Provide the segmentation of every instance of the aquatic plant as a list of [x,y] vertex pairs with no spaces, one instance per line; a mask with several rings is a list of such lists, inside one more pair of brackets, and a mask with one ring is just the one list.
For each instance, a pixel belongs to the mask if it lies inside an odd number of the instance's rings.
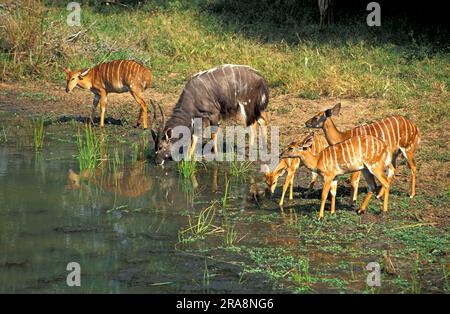
[[216,202],[215,202],[203,210],[201,210],[199,215],[194,222],[190,214],[188,218],[189,223],[188,228],[180,229],[178,233],[179,243],[185,243],[199,239],[203,238],[207,235],[216,233],[223,232],[223,228],[214,225],[213,222],[215,217],[216,209]]
[[238,241],[238,235],[233,226],[226,228],[224,240],[224,243],[226,247],[233,247]]
[[246,174],[250,171],[252,163],[251,161],[237,161],[236,159],[232,159],[234,160],[230,161],[230,171],[232,176],[236,176],[236,177],[245,175]]
[[194,160],[184,160],[184,159],[177,164],[179,174],[184,178],[190,178],[196,171],[196,166],[197,168],[196,161]]
[[43,117],[39,117],[41,118],[33,119],[34,137],[34,142],[33,140],[34,147],[36,152],[42,149],[44,143],[45,133],[45,128],[44,124],[45,120]]
[[77,136],[77,143],[78,153],[77,158],[79,161],[79,166],[81,171],[83,170],[96,168],[98,166],[99,162],[103,160],[102,155],[102,149],[105,143],[105,138],[101,133],[101,137],[96,135],[90,124],[86,124],[84,128],[84,137],[82,132],[79,128]]

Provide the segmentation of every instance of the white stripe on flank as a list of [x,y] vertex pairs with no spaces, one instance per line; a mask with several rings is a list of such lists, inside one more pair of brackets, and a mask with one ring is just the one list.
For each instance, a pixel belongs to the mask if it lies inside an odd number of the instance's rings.
[[353,165],[353,162],[350,155],[350,150],[348,145],[348,141],[346,141],[342,143],[345,144],[346,148],[345,146],[345,151],[347,152],[349,159],[349,164],[350,166]]
[[362,156],[361,143],[360,136],[357,137],[358,141],[359,155],[361,158]]
[[389,150],[393,149],[392,148],[397,146],[397,141],[396,134],[394,128],[394,127],[390,118],[388,118],[388,121],[391,127],[392,133],[391,131],[392,138],[391,147],[390,145]]
[[333,147],[334,161],[336,165],[335,164],[336,171],[341,172],[341,168],[339,167],[339,163],[337,159],[337,154],[336,150],[337,146],[335,145],[333,145]]
[[368,130],[370,135],[374,135],[373,130],[372,132],[373,123],[368,125]]
[[349,144],[351,148],[353,156],[353,159],[356,165],[358,163],[356,157],[354,150],[353,143],[354,142],[350,141]]
[[368,156],[368,140],[366,135],[365,140],[365,152],[364,150],[365,154],[366,159]]
[[381,135],[381,137],[384,142],[385,138],[383,130],[378,121],[375,121],[376,124],[380,129],[381,134],[377,134],[380,135],[376,137],[380,137]]
[[405,145],[407,145],[409,141],[408,142],[409,137],[408,126],[408,121],[407,123],[406,118],[402,117],[404,121],[405,125],[405,135],[406,133]]
[[233,80],[233,84],[234,94],[233,92],[235,99],[234,97],[234,102],[236,102],[237,98],[237,91],[236,93],[237,87],[236,78],[234,70],[234,67],[231,67],[232,74]]
[[399,123],[396,117],[394,115],[393,119],[395,120],[397,128],[397,144],[399,147],[400,143],[400,134],[399,127]]
[[232,98],[230,96],[232,91],[231,90],[227,77],[227,75],[224,69],[226,68],[224,67],[221,68],[221,69],[224,75],[224,79],[226,82],[228,90],[229,97],[230,101]]
[[326,150],[325,150],[321,153],[323,153],[323,159],[324,167],[326,172],[328,171],[327,162],[327,153],[328,149]]
[[122,86],[122,81],[124,80],[120,80],[120,68],[123,61],[122,59],[119,63],[117,72],[118,84],[118,88],[121,88]]
[[349,168],[349,164],[346,158],[345,157],[345,151],[344,147],[342,143],[339,143],[341,152],[342,154],[343,160],[347,168]]
[[369,137],[369,138],[371,142],[371,154],[370,161],[372,161],[374,156],[375,150],[374,144],[375,145],[374,141],[374,137],[370,136],[372,137]]
[[388,142],[385,141],[385,143],[386,143],[388,147],[390,147],[392,142],[391,139],[390,132],[386,122],[386,120],[382,120],[384,121],[381,121],[383,125],[383,130],[385,126],[386,127],[386,131],[388,136]]

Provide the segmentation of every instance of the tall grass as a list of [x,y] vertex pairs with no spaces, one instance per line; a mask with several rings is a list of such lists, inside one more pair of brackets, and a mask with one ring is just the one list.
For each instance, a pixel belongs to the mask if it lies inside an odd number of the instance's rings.
[[251,169],[252,163],[251,161],[239,161],[233,160],[231,161],[230,162],[230,169],[231,175],[236,177],[241,176],[248,174]]
[[45,128],[44,123],[45,125],[45,119],[42,117],[40,117],[36,119],[33,119],[33,136],[34,134],[33,141],[34,147],[36,152],[42,149],[42,148],[44,144],[45,132]]
[[104,159],[103,152],[105,143],[105,139],[103,134],[96,134],[92,128],[90,124],[86,124],[84,128],[84,133],[79,128],[77,136],[77,140],[78,156],[80,171],[89,169],[93,169],[97,167],[100,162]]
[[197,168],[197,164],[195,160],[186,160],[182,159],[177,165],[179,174],[184,178],[187,179],[193,177],[191,176],[195,174]]

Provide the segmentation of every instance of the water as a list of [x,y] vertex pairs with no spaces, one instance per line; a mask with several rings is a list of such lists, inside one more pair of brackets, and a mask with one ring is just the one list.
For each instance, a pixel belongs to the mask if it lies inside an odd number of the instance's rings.
[[[210,164],[200,168],[193,179],[181,179],[173,162],[164,168],[153,166],[150,160],[133,161],[131,141],[143,144],[141,135],[136,135],[130,140],[125,134],[127,129],[108,127],[108,153],[115,148],[124,159],[123,164],[113,167],[106,161],[95,171],[79,173],[75,137],[78,129],[84,126],[80,123],[51,124],[46,130],[45,146],[42,152],[35,153],[32,143],[32,131],[28,122],[14,116],[2,114],[0,128],[7,136],[0,141],[0,293],[87,293],[91,292],[108,293],[163,293],[272,292],[272,284],[265,278],[255,275],[241,281],[241,257],[231,251],[216,248],[223,245],[224,234],[219,233],[189,244],[179,244],[178,231],[188,226],[189,216],[194,218],[214,200],[220,200],[224,192],[225,180],[232,180],[228,209],[230,217],[270,214],[274,211],[261,209],[252,199],[251,192],[258,189],[253,173],[231,179],[226,164]],[[247,240],[249,244],[255,243],[253,231],[263,238],[271,234],[271,229],[254,223],[249,230],[246,224],[235,227],[239,234],[250,233]],[[68,287],[65,280],[69,272],[66,267],[69,262],[78,262],[81,268],[81,287]],[[214,223],[220,226],[224,225],[225,214],[217,215]]]

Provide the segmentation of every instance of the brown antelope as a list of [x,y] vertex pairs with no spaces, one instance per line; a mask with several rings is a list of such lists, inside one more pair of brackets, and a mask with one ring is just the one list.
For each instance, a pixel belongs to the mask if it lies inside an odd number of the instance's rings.
[[95,94],[92,107],[91,121],[93,121],[97,105],[100,103],[100,126],[104,128],[104,118],[106,110],[107,99],[108,93],[117,93],[130,92],[133,97],[140,106],[139,116],[135,127],[139,127],[142,118],[144,130],[147,128],[147,103],[144,99],[143,92],[150,87],[152,78],[151,71],[142,65],[132,60],[117,60],[100,64],[90,69],[85,69],[78,71],[71,71],[67,68],[63,68],[66,75],[66,92],[69,93],[77,86],[83,89],[87,89]]
[[393,168],[387,148],[386,144],[382,141],[371,135],[364,136],[356,136],[334,145],[329,146],[317,155],[312,154],[310,148],[313,142],[313,135],[306,139],[300,150],[296,151],[292,149],[281,156],[289,158],[296,157],[300,158],[303,162],[311,171],[319,173],[324,179],[319,216],[319,219],[323,219],[325,203],[331,189],[332,200],[331,203],[331,213],[335,214],[335,200],[337,185],[336,176],[362,170],[364,176],[368,184],[369,188],[368,194],[364,200],[359,212],[363,214],[376,188],[374,176],[379,180],[384,188],[384,194],[383,211],[387,212],[388,208],[389,186],[390,179],[385,176],[384,169],[389,166],[389,173],[393,175]]
[[87,182],[96,186],[107,192],[113,192],[119,195],[130,197],[136,197],[144,194],[152,190],[154,178],[148,174],[145,170],[147,163],[146,161],[137,161],[130,170],[123,169],[115,173],[109,173],[100,168],[92,170],[85,170],[78,174],[71,169],[69,169],[66,188],[69,189],[78,189],[82,188],[82,181]]
[[[417,126],[403,116],[393,116],[376,121],[369,124],[364,124],[343,132],[339,131],[334,124],[331,117],[339,114],[342,105],[339,103],[332,108],[320,112],[305,123],[306,127],[313,128],[322,128],[329,144],[333,145],[357,135],[372,135],[386,143],[388,152],[395,170],[397,159],[400,153],[406,158],[412,174],[411,198],[415,197],[416,169],[416,164],[414,158],[414,152],[420,140],[420,135]],[[352,201],[356,202],[360,173],[357,172],[352,175]],[[383,187],[377,196],[379,198],[384,194]],[[393,175],[390,177],[392,181]]]
[[[282,209],[286,191],[289,186],[289,200],[293,200],[293,186],[295,173],[301,162],[299,158],[282,158],[273,171],[270,171],[267,165],[263,166],[267,186],[270,188],[272,194],[274,193],[279,177],[283,176],[286,171],[287,171],[286,179],[282,189],[282,193],[279,205]],[[312,138],[311,152],[315,155],[321,152],[328,144],[324,136],[313,133]],[[285,151],[289,151],[303,146],[304,139],[301,141],[295,141],[289,144]],[[317,179],[317,173],[313,172],[311,181],[309,187],[310,191],[314,186]]]

